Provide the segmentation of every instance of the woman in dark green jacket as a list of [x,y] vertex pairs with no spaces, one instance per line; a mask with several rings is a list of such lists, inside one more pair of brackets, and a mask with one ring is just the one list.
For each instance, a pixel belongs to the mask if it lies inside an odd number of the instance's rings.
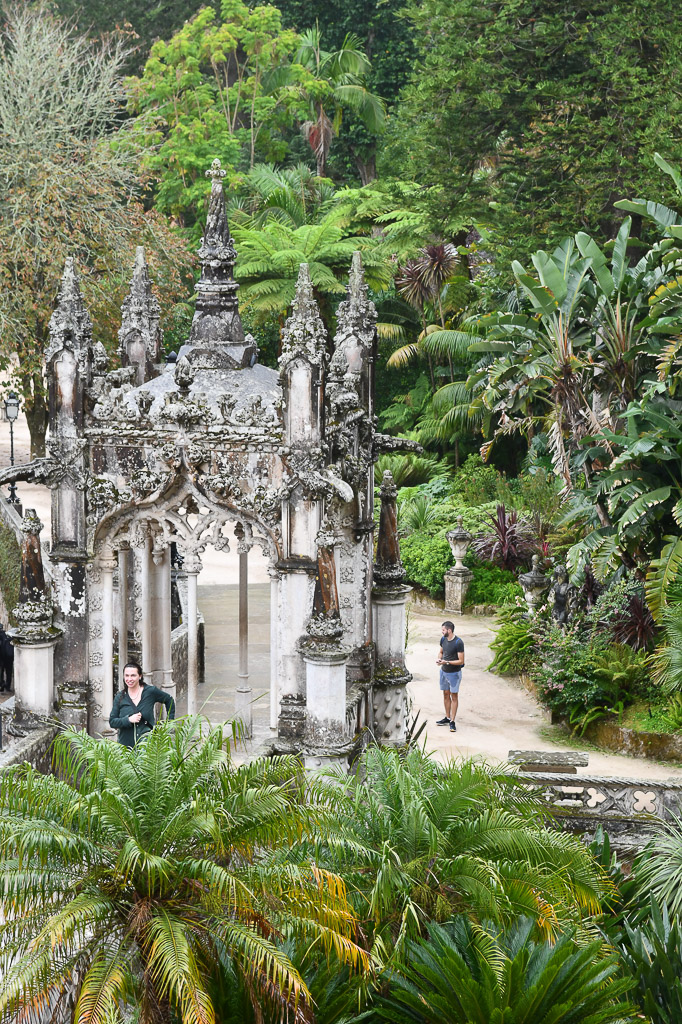
[[117,694],[114,700],[109,722],[111,727],[118,730],[118,742],[131,748],[135,746],[139,739],[151,731],[155,724],[155,703],[162,703],[166,706],[169,720],[175,718],[175,705],[173,699],[169,694],[155,686],[144,684],[141,666],[135,662],[129,662],[124,668],[124,679],[125,689]]

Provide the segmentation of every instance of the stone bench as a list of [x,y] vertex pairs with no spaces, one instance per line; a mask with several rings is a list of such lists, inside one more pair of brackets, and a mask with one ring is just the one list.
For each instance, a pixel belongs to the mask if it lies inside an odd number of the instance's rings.
[[587,767],[589,762],[589,755],[585,753],[570,751],[559,752],[555,751],[534,751],[510,750],[508,756],[508,763],[518,765],[520,771],[525,772],[559,773],[568,774],[577,774],[577,767]]

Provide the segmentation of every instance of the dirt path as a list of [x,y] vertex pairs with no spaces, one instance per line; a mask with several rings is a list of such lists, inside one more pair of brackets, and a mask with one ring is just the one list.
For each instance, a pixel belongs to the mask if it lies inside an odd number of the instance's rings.
[[[412,610],[407,665],[414,678],[409,688],[414,710],[420,709],[420,722],[426,719],[426,748],[444,760],[452,756],[482,756],[491,761],[504,761],[511,749],[534,750],[586,749],[578,744],[558,743],[547,737],[547,725],[541,708],[519,682],[486,672],[491,656],[488,645],[493,638],[492,619],[464,615],[456,621],[456,632],[464,640],[466,661],[461,688],[456,734],[434,723],[443,716],[443,703],[438,684],[438,670],[435,662],[445,613],[429,614]],[[682,783],[682,768],[649,760],[589,750],[589,768],[578,773],[645,779],[673,779]]]

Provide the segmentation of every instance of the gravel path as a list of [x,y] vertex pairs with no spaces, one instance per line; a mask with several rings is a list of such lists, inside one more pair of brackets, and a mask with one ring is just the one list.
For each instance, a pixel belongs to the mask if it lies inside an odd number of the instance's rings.
[[[578,741],[548,739],[549,728],[541,708],[518,680],[489,673],[486,669],[491,660],[489,645],[494,636],[493,620],[475,616],[464,616],[456,620],[456,632],[464,641],[466,658],[461,687],[456,734],[434,723],[444,715],[442,698],[438,685],[438,669],[435,663],[443,620],[452,617],[444,613],[427,613],[413,609],[410,618],[407,666],[414,676],[409,688],[414,710],[420,712],[419,722],[426,720],[426,748],[443,760],[456,756],[481,756],[491,761],[504,761],[510,749],[548,750],[588,749]],[[673,779],[682,783],[682,767],[629,756],[600,752],[589,749],[589,769],[579,769],[579,774],[585,774],[643,779]]]

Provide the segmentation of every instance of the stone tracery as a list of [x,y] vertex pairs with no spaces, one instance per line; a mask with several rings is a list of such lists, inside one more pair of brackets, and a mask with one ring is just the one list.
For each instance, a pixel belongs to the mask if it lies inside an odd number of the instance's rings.
[[[68,259],[52,323],[47,363],[50,408],[48,456],[12,474],[47,482],[53,493],[51,562],[60,587],[60,626],[65,632],[55,651],[55,671],[81,693],[90,730],[103,731],[113,691],[115,657],[121,667],[131,651],[140,646],[144,669],[163,687],[174,690],[170,657],[171,547],[180,553],[187,582],[188,656],[188,709],[196,708],[197,664],[197,578],[206,546],[228,549],[227,527],[233,528],[240,559],[240,584],[245,587],[248,550],[259,544],[269,561],[271,584],[271,722],[277,745],[302,751],[311,764],[348,757],[359,721],[381,739],[400,742],[404,728],[404,632],[394,608],[405,603],[395,530],[379,544],[397,560],[390,594],[373,590],[374,462],[381,451],[396,448],[396,440],[376,433],[374,419],[375,310],[367,294],[359,252],[352,259],[347,297],[340,305],[331,359],[306,263],[301,265],[292,312],[284,327],[278,371],[258,364],[256,343],[241,327],[233,269],[236,255],[227,220],[219,161],[213,161],[207,222],[199,253],[202,268],[192,329],[174,367],[161,364],[160,310],[153,293],[142,247],[138,249],[119,334],[121,367],[109,371],[103,346],[93,342],[90,320],[82,300],[74,261]],[[353,707],[382,707],[380,719],[362,721],[346,707],[352,691]],[[387,660],[376,662],[375,644],[377,628]],[[386,522],[394,523],[394,506],[383,509]]]

